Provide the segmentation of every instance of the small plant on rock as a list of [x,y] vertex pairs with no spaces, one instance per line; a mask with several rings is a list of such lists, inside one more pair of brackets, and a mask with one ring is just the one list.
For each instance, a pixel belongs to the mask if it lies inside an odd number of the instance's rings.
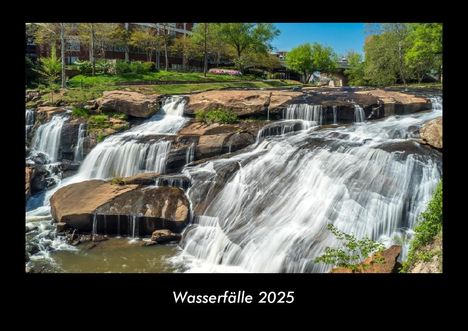
[[352,272],[358,272],[361,268],[365,268],[367,266],[361,265],[364,259],[374,254],[376,257],[372,262],[383,263],[383,258],[379,255],[386,247],[382,244],[374,241],[366,237],[360,240],[359,240],[353,235],[344,233],[331,224],[328,224],[327,228],[332,232],[334,236],[342,242],[342,248],[337,248],[327,247],[323,255],[315,259],[314,263],[323,263],[339,267],[348,268],[352,270]]

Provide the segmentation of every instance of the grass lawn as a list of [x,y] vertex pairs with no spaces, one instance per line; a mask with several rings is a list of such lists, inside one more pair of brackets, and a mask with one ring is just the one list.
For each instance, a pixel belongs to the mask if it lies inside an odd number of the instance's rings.
[[255,77],[249,75],[237,76],[210,74],[208,73],[206,77],[204,77],[203,73],[196,72],[190,73],[167,71],[160,71],[144,74],[134,74],[134,73],[118,75],[97,75],[95,76],[79,75],[73,77],[68,81],[69,87],[86,87],[100,85],[112,85],[119,82],[152,81],[181,81],[194,82],[227,81],[244,81],[255,80]]

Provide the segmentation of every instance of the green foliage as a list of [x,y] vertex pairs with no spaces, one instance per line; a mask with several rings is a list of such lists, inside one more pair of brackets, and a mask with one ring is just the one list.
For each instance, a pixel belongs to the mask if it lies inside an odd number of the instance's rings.
[[272,49],[271,42],[280,32],[273,24],[265,23],[218,23],[219,38],[231,47],[236,56],[235,61],[238,70],[242,71],[245,64],[245,57],[242,56],[248,52],[262,53],[265,54]]
[[[327,247],[323,255],[315,259],[314,263],[323,263],[332,265],[338,267],[342,267],[351,269],[354,272],[358,271],[363,260],[373,254],[382,252],[385,248],[383,244],[373,241],[368,238],[357,240],[355,236],[343,232],[339,230],[331,224],[328,224],[327,227],[342,243],[343,248],[335,248]],[[377,257],[374,261],[378,263],[383,261]]]
[[106,128],[110,126],[110,124],[108,121],[108,115],[102,114],[98,115],[93,115],[89,117],[88,122],[88,128],[91,129],[99,129]]
[[236,114],[226,110],[220,109],[213,109],[215,110],[197,111],[196,114],[196,118],[204,122],[209,124],[214,123],[219,123],[228,124],[235,123],[239,120]]
[[32,69],[41,75],[44,79],[46,83],[50,86],[57,82],[59,80],[61,73],[61,60],[57,55],[55,45],[51,49],[51,53],[49,57],[43,57],[39,59],[39,69]]
[[111,184],[116,185],[124,185],[125,183],[125,182],[122,177],[116,177],[111,180]]
[[288,68],[302,74],[303,82],[307,83],[312,75],[315,71],[328,72],[333,72],[336,67],[335,61],[336,59],[336,55],[330,47],[326,47],[316,43],[313,44],[305,43],[293,49],[287,53],[285,61]]
[[440,181],[437,186],[429,203],[425,211],[419,215],[419,223],[415,228],[415,235],[411,242],[407,260],[403,264],[401,272],[408,272],[411,267],[416,263],[421,260],[425,261],[428,258],[420,251],[422,247],[432,242],[436,236],[441,234],[442,230],[443,216],[443,194],[442,196],[443,190],[442,181]]
[[89,113],[88,110],[82,108],[74,107],[73,106],[72,112],[72,116],[75,117],[82,117],[86,118],[89,117]]
[[364,78],[364,63],[362,59],[362,56],[358,53],[353,52],[349,52],[347,55],[348,66],[350,67],[343,72],[349,77],[349,85],[354,86],[361,86],[367,83]]
[[423,79],[425,75],[434,72],[441,74],[442,58],[442,24],[438,23],[417,23],[415,24],[411,24],[410,32],[407,37],[407,41],[410,45],[405,55],[405,62],[411,69],[416,76],[419,83]]
[[76,68],[79,72],[81,74],[91,74],[92,72],[92,63],[89,61],[76,61],[74,64]]

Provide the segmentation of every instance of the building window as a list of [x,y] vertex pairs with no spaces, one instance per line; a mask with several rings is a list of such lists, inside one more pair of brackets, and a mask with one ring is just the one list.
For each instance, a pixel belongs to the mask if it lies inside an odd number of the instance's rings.
[[66,50],[69,51],[80,51],[80,41],[77,39],[68,39],[67,41],[67,45]]

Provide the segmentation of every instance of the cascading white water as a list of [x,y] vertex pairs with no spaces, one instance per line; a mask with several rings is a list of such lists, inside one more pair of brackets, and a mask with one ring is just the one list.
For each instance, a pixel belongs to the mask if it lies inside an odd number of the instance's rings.
[[314,121],[321,125],[323,121],[323,110],[321,105],[299,104],[291,104],[285,109],[283,119],[288,120],[297,119],[301,119],[307,121]]
[[335,105],[332,106],[333,110],[333,124],[337,124],[337,106]]
[[192,162],[194,160],[195,156],[195,143],[193,143],[187,148],[186,155],[186,164],[188,164]]
[[34,124],[35,118],[35,113],[33,109],[26,109],[25,114],[25,126],[26,140],[29,133],[29,132]]
[[187,192],[193,203],[197,198],[197,188],[206,181],[206,174],[212,174],[216,165],[228,162],[237,162],[241,165],[211,202],[203,214],[195,218],[195,222],[185,230],[180,252],[172,261],[191,272],[327,272],[330,266],[313,263],[315,258],[323,253],[326,247],[337,247],[340,243],[325,227],[332,222],[338,229],[361,238],[365,236],[389,245],[402,240],[415,226],[418,214],[424,210],[441,175],[441,159],[440,154],[410,139],[401,133],[440,115],[441,111],[435,110],[406,116],[390,117],[385,120],[339,128],[316,131],[312,129],[284,137],[269,137],[253,148],[228,160],[216,160],[192,167],[185,168],[184,174],[192,179],[192,187]]
[[171,145],[170,141],[162,141],[160,137],[152,138],[147,136],[156,135],[154,136],[174,134],[186,123],[187,119],[183,117],[183,113],[185,105],[185,98],[181,97],[171,97],[166,99],[160,113],[156,114],[148,121],[127,131],[109,137],[92,149],[83,162],[76,177],[78,179],[102,178],[102,179],[119,176],[130,176],[140,172],[164,172],[167,158]]
[[75,148],[74,157],[74,161],[82,161],[83,159],[83,144],[85,136],[86,130],[86,125],[83,123],[79,124],[78,135],[77,143]]
[[32,147],[34,150],[42,152],[48,155],[50,161],[55,162],[58,158],[58,154],[60,145],[61,133],[63,125],[67,119],[67,117],[62,115],[54,115],[50,121],[40,126],[35,133],[32,143]]
[[438,111],[442,111],[442,104],[443,102],[442,97],[438,96],[439,97],[431,97],[430,100],[432,105],[432,109]]
[[366,118],[365,119],[365,114],[363,108],[357,104],[354,104],[354,112],[355,122],[360,123],[360,122],[364,122]]

